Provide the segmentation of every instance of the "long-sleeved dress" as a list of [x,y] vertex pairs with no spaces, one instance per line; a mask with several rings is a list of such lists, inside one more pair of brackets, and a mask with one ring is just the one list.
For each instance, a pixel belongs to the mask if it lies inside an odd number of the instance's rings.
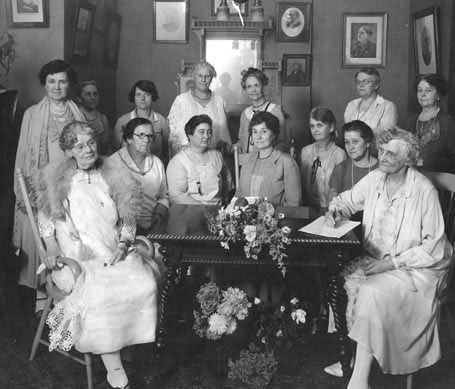
[[[440,359],[440,347],[437,323],[437,311],[438,307],[436,292],[440,288],[451,257],[452,247],[445,237],[443,217],[437,192],[429,180],[413,168],[408,168],[404,186],[388,199],[385,182],[386,174],[379,170],[375,170],[358,182],[351,190],[342,193],[334,200],[343,202],[350,214],[363,210],[363,230],[365,254],[345,270],[348,299],[347,317],[350,337],[368,350],[376,359],[384,372],[392,374],[407,374],[431,365]],[[395,269],[366,277],[363,270],[366,264],[383,259],[387,253],[391,256]]]
[[[67,193],[63,185],[52,188],[50,179],[45,193],[51,202],[49,213],[44,205],[39,215],[40,234],[44,237],[55,235],[63,255],[74,259],[79,262],[83,270],[76,282],[71,294],[56,305],[47,318],[47,322],[50,327],[50,349],[58,347],[68,351],[74,344],[78,351],[100,354],[115,352],[129,345],[145,343],[154,341],[157,318],[157,285],[153,262],[131,251],[125,259],[112,266],[104,266],[104,262],[109,260],[118,244],[120,227],[123,235],[134,239],[135,227],[127,222],[118,228],[118,214],[116,205],[111,196],[111,189],[99,170],[87,171],[77,171],[66,177]],[[63,288],[67,287],[68,274],[53,271],[58,286]],[[55,209],[64,209],[64,217],[54,217],[58,213]],[[50,191],[58,191],[53,196]]]

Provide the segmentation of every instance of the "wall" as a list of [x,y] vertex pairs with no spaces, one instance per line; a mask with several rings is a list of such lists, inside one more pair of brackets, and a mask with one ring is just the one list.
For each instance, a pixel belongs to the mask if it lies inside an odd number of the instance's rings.
[[[177,74],[180,70],[181,59],[199,59],[199,41],[196,35],[189,31],[189,44],[173,44],[153,43],[153,10],[149,0],[134,0],[134,8],[129,0],[118,0],[118,9],[123,18],[122,34],[120,50],[120,59],[117,74],[117,88],[118,116],[134,108],[127,100],[127,93],[132,84],[139,79],[146,78],[153,80],[156,84],[160,97],[155,106],[157,111],[167,115],[177,92],[175,83]],[[308,122],[310,87],[282,87],[282,106],[289,115],[288,128],[293,131],[297,142],[303,144],[304,140],[303,124]],[[275,35],[273,31],[265,40],[264,51],[264,60],[281,60],[283,54],[297,54],[310,53],[311,44],[307,43],[292,44],[275,42]],[[196,17],[200,19],[214,18],[211,14],[210,0],[190,0],[190,17]],[[271,17],[275,20],[276,8],[276,1],[263,1],[266,20]]]
[[[412,13],[434,6],[438,6],[439,10],[440,61],[440,74],[447,80],[449,77],[450,55],[450,43],[452,30],[454,21],[452,16],[455,0],[410,0],[410,24],[412,27]],[[420,111],[420,107],[416,99],[416,93],[414,84],[416,73],[415,65],[413,32],[411,28],[409,39],[410,44],[409,49],[409,61],[408,66],[409,70],[408,89],[408,110],[410,113]],[[441,102],[441,106],[445,111],[447,108],[447,100],[445,97]]]
[[387,49],[386,67],[380,70],[382,81],[380,92],[385,98],[393,101],[397,106],[399,117],[399,126],[403,124],[408,115],[407,111],[409,27],[409,0],[345,0],[341,1],[325,0],[316,0],[314,6],[313,63],[317,65],[313,67],[312,92],[312,106],[327,105],[333,110],[340,126],[343,122],[343,115],[347,102],[357,97],[354,83],[355,69],[342,69],[342,49],[343,13],[378,12],[388,12]]

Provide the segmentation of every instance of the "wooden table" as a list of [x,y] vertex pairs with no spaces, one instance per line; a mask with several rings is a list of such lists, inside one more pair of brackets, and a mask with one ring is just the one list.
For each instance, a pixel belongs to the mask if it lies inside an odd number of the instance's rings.
[[[208,229],[205,214],[208,210],[214,211],[213,207],[193,205],[174,205],[170,209],[168,214],[147,238],[153,241],[157,241],[162,245],[162,249],[168,269],[161,296],[160,323],[156,338],[157,354],[157,368],[160,369],[161,355],[165,343],[167,324],[167,301],[175,283],[177,271],[184,266],[199,264],[222,266],[277,266],[268,256],[261,257],[256,260],[246,258],[242,250],[224,250],[220,244],[222,238],[210,233]],[[287,250],[288,256],[285,262],[289,271],[294,267],[327,269],[329,276],[329,283],[328,300],[333,310],[340,348],[340,358],[345,378],[350,376],[350,366],[351,354],[348,346],[347,329],[345,317],[347,298],[340,273],[346,262],[353,258],[361,249],[361,243],[354,230],[339,239],[322,237],[298,232],[299,228],[307,224],[321,214],[316,209],[305,207],[280,207],[276,210],[285,214],[285,223],[292,228],[291,239],[291,244]]]

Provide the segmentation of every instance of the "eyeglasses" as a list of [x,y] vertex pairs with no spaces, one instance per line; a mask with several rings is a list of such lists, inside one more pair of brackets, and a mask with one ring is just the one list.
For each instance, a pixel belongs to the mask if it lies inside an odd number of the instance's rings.
[[317,156],[317,157],[313,162],[311,170],[311,184],[313,184],[315,182],[316,178],[316,173],[317,175],[318,168],[322,166],[319,156]]
[[211,79],[212,77],[212,75],[210,74],[197,74],[198,79],[204,80]]
[[363,80],[355,80],[355,84],[358,85],[366,86],[370,84],[376,82],[373,80],[369,80],[365,79]]
[[148,134],[142,133],[138,134],[134,133],[132,134],[136,136],[140,139],[143,140],[147,138],[149,141],[153,141],[155,137],[155,134]]

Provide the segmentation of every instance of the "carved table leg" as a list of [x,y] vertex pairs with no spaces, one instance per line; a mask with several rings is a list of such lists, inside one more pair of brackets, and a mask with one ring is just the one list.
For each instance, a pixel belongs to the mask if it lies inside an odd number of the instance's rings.
[[[340,360],[343,372],[343,376],[346,382],[352,374],[350,365],[352,354],[350,347],[350,343],[347,334],[348,333],[346,319],[347,294],[344,288],[344,278],[338,272],[330,275],[328,296],[330,304],[332,308],[340,347]],[[341,265],[340,270],[341,272]]]

